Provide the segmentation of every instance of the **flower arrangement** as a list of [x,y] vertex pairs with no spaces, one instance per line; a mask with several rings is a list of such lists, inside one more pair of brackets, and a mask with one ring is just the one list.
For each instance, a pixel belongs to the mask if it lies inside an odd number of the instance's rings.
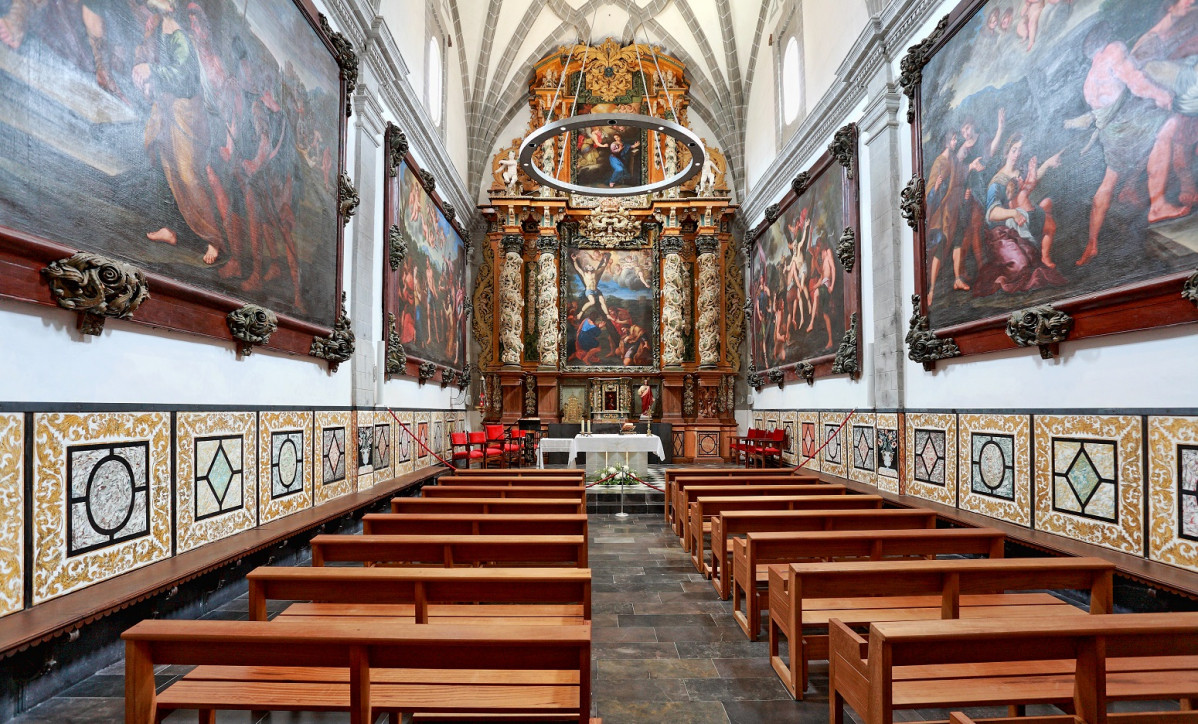
[[596,475],[595,483],[606,486],[623,485],[636,485],[640,480],[631,472],[630,467],[626,464],[621,464],[599,469]]

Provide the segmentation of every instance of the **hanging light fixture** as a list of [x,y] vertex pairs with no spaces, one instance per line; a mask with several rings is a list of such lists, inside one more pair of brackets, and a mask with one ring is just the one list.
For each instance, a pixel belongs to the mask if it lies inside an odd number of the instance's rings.
[[[573,49],[566,62],[553,97],[546,123],[528,135],[521,144],[518,162],[528,176],[539,184],[565,192],[595,196],[624,196],[654,193],[684,184],[702,170],[706,155],[703,143],[695,133],[677,122],[646,114],[608,113],[574,115],[580,91],[585,80],[587,57],[590,46],[589,31],[578,80],[569,114],[565,117],[551,120],[573,56]],[[581,129],[604,126],[636,128],[673,138],[690,152],[690,162],[672,175],[657,182],[633,186],[613,187],[580,185],[559,179],[566,153],[560,154],[552,177],[533,162],[533,156],[538,147],[557,136]],[[668,88],[652,45],[648,45],[657,71],[659,87]],[[648,87],[635,38],[633,42],[637,57],[637,68],[641,75],[644,92],[648,95]],[[653,144],[657,151],[659,164],[663,171],[667,169],[661,154],[661,144]],[[676,118],[672,97],[667,90],[666,97],[671,115]]]

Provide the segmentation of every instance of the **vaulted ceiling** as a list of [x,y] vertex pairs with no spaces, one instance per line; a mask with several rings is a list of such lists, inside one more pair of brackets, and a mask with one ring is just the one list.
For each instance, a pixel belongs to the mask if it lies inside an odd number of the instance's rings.
[[528,85],[532,77],[533,63],[560,46],[614,37],[626,43],[633,41],[654,43],[687,65],[692,95],[691,114],[708,126],[727,158],[739,193],[744,194],[745,113],[757,62],[769,62],[761,51],[767,14],[776,0],[442,0],[439,7],[446,14],[444,31],[452,37],[450,72],[457,66],[461,68],[468,146],[468,183],[475,187],[489,171],[490,159],[496,148],[510,140],[499,136],[515,117],[526,118]]

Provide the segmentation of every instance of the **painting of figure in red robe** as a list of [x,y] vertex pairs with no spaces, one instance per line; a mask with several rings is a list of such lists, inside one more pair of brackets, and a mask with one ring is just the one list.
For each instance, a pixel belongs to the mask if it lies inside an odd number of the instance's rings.
[[981,5],[931,58],[922,73],[920,124],[926,215],[922,290],[932,325],[938,328],[999,316],[1048,301],[1098,293],[1198,266],[1198,6],[1191,0],[991,0]]
[[331,326],[337,313],[337,186],[342,108],[338,65],[295,0],[3,0],[0,9],[0,225],[23,234],[123,259],[149,271],[324,326]]

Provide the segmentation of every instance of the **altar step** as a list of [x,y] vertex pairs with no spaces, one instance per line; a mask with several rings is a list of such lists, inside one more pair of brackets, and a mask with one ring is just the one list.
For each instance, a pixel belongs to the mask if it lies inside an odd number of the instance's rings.
[[603,515],[612,515],[622,511],[629,514],[656,514],[660,515],[664,513],[664,493],[642,485],[623,488],[616,486],[595,486],[587,490],[586,509],[588,514]]

